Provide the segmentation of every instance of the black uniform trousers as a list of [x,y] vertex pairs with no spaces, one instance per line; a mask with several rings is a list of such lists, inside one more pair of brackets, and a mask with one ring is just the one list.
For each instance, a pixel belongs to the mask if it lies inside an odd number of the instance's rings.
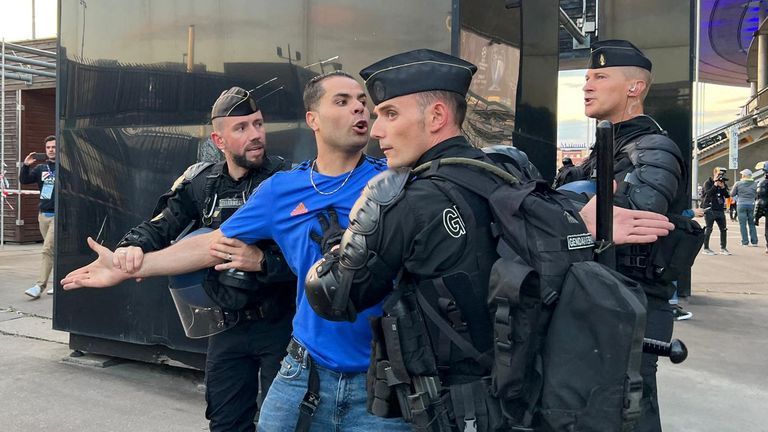
[[[656,376],[658,356],[644,353],[642,355],[640,372],[643,380],[643,395],[640,402],[641,410],[641,416],[635,432],[662,432],[661,425]],[[668,300],[647,295],[647,310],[645,338],[669,342],[672,338],[674,318]]]
[[206,417],[210,422],[210,432],[251,432],[255,431],[255,419],[262,402],[279,368],[291,335],[293,314],[287,313],[277,321],[269,320],[241,321],[234,327],[209,338],[206,365]]

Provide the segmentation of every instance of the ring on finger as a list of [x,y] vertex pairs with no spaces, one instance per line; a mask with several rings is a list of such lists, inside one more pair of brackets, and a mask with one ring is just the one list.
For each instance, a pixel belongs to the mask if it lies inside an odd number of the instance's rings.
[[227,254],[227,259],[228,261],[232,261],[232,254],[230,253]]

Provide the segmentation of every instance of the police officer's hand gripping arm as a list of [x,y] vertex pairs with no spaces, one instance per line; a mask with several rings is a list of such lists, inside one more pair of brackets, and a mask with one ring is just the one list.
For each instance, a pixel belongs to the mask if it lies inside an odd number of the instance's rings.
[[[98,257],[93,262],[70,273],[60,282],[66,290],[86,287],[101,288],[110,287],[129,279],[154,276],[182,274],[221,264],[225,260],[209,253],[211,245],[224,235],[218,229],[211,232],[185,239],[165,249],[145,254],[141,268],[132,273],[116,268],[113,264],[113,254],[109,249],[98,244],[89,237],[88,246],[97,253]],[[254,261],[262,262],[263,252],[254,246],[255,255]],[[261,271],[260,267],[256,265],[254,271]]]

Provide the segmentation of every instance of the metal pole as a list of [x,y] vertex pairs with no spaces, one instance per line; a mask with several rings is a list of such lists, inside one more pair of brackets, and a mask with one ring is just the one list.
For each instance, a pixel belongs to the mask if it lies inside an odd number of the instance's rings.
[[610,121],[604,120],[598,122],[596,130],[597,172],[596,194],[597,198],[597,216],[596,239],[601,252],[597,254],[597,261],[613,269],[616,269],[615,249],[612,244],[613,220],[613,187],[614,171],[613,162],[614,144],[613,125]]
[[23,74],[35,75],[53,78],[57,77],[55,73],[41,70],[26,68],[10,65],[6,65],[5,68],[12,71],[19,72],[23,77]]
[[[757,81],[758,93],[768,86],[768,35],[764,34],[758,28],[758,34],[757,36],[758,40],[757,77]],[[761,6],[760,21],[760,28],[765,20],[765,15]]]
[[29,83],[27,84],[32,84],[32,77],[31,75],[8,72],[6,72],[2,73],[2,74],[4,78],[22,81]]
[[3,179],[0,183],[0,249],[4,249],[4,222],[5,200],[5,183],[4,179],[5,165],[4,159],[5,153],[5,80],[6,76],[5,71],[5,39],[2,37],[2,52],[0,60],[1,65],[0,69],[2,73],[0,73],[1,78],[0,91],[0,150],[0,174],[3,174]]
[[586,36],[582,32],[576,25],[562,8],[559,8],[559,22],[572,37],[577,40],[580,44],[584,44],[586,40]]
[[19,51],[37,55],[39,56],[52,58],[56,59],[57,57],[55,52],[47,51],[35,48],[27,47],[28,46],[19,45],[12,43],[6,43],[7,47],[15,51]]
[[56,63],[45,62],[37,60],[29,59],[12,55],[6,55],[6,61],[12,61],[24,64],[27,64],[52,69],[56,69]]
[[194,25],[189,25],[188,30],[188,40],[187,59],[186,57],[187,62],[186,67],[188,72],[192,72],[194,64],[194,48],[195,30]]
[[698,207],[698,174],[699,169],[698,162],[698,141],[699,117],[699,100],[700,96],[699,92],[700,34],[700,1],[696,1],[695,44],[694,91],[694,103],[695,115],[693,116],[693,136],[691,177],[691,198],[692,206]]
[[32,31],[32,38],[33,40],[36,39],[35,32],[35,26],[36,28],[35,21],[35,0],[32,0],[32,13],[31,17]]
[[[22,109],[21,98],[22,90],[17,89],[15,98],[16,102],[16,115],[17,147],[17,154],[19,159],[19,163],[23,162],[21,135],[21,121]],[[21,220],[21,185],[17,177],[16,192],[17,190],[17,215],[16,220]],[[18,167],[20,171],[20,167]]]

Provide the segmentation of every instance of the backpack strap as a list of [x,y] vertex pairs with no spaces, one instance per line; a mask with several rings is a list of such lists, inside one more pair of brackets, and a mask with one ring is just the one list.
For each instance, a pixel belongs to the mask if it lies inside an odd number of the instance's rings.
[[[518,178],[491,163],[473,159],[472,158],[453,158],[437,159],[421,165],[413,169],[413,174],[424,178],[439,177],[460,185],[481,196],[488,199],[496,188],[502,183],[516,184],[521,182]],[[458,166],[463,168],[459,170],[446,169],[447,166]]]
[[515,186],[510,192],[505,194],[505,211],[516,213],[525,198],[532,192],[538,188],[550,188],[545,180],[536,180],[524,181],[491,163],[467,158],[444,158],[425,163],[413,169],[413,174],[422,178],[440,178],[459,185],[485,198],[490,201],[493,193],[503,185]]
[[416,290],[416,294],[419,305],[427,316],[439,329],[442,333],[446,334],[451,341],[467,354],[471,355],[474,360],[484,367],[490,369],[493,364],[493,360],[488,355],[481,353],[446,322],[424,296],[420,290]]

